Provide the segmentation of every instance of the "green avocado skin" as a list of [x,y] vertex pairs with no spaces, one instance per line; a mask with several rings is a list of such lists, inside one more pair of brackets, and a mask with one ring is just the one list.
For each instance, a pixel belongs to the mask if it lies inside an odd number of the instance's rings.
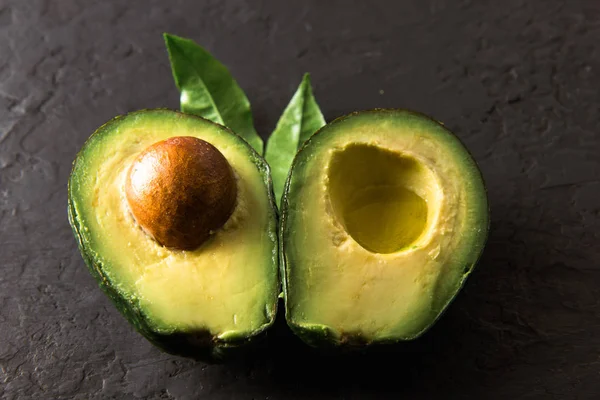
[[[444,127],[443,123],[421,113],[404,109],[373,109],[354,112],[337,118],[318,130],[306,141],[293,160],[291,169],[288,174],[281,203],[280,216],[280,222],[278,227],[279,237],[279,264],[285,308],[286,321],[293,333],[309,346],[324,349],[359,351],[375,346],[398,346],[402,343],[417,339],[425,333],[441,318],[463,287],[468,277],[472,272],[481,258],[488,238],[490,226],[490,212],[487,191],[481,172],[472,156],[464,145],[456,135]],[[345,121],[356,117],[365,118],[386,118],[386,116],[398,118],[405,116],[422,120],[442,127],[445,133],[456,139],[457,144],[465,153],[476,167],[478,176],[483,185],[480,201],[485,207],[485,228],[479,233],[481,246],[475,262],[465,268],[463,277],[453,296],[447,300],[435,318],[417,334],[411,336],[372,340],[351,332],[338,333],[330,327],[318,324],[306,325],[293,320],[291,310],[292,305],[289,299],[289,274],[290,263],[286,253],[288,247],[293,246],[286,236],[286,226],[288,222],[291,183],[303,151],[307,152],[307,147],[314,146],[315,139],[322,135],[341,134],[334,130]]]
[[[251,344],[255,344],[263,339],[268,328],[274,323],[277,306],[276,298],[273,307],[273,317],[269,324],[260,332],[248,337],[241,335],[223,340],[213,337],[208,330],[199,330],[192,332],[176,332],[169,334],[164,334],[157,332],[151,328],[147,321],[144,313],[135,300],[127,298],[116,289],[116,285],[104,274],[101,265],[89,250],[81,233],[83,228],[73,203],[70,179],[68,189],[68,219],[82,257],[90,272],[103,292],[107,295],[118,310],[135,329],[139,333],[159,349],[167,353],[210,363],[218,363],[240,355],[249,350]],[[249,146],[244,140],[239,138],[251,152],[253,161],[258,167],[267,185],[270,207],[276,211],[275,200],[269,166],[264,159]],[[99,128],[93,135],[99,134],[110,124],[128,116],[148,112],[155,113],[159,112],[176,113],[185,117],[201,119],[212,124],[219,125],[200,117],[193,116],[166,109],[150,109],[137,111],[126,115],[116,117]],[[233,135],[238,136],[225,127],[218,125]],[[275,230],[276,223],[271,227]]]

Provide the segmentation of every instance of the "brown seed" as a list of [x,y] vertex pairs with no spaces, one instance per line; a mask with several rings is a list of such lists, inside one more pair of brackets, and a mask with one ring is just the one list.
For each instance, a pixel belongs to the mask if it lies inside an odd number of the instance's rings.
[[125,189],[129,207],[137,223],[158,242],[166,247],[183,250],[193,250],[207,240],[211,232],[223,226],[235,208],[237,188],[233,171],[225,157],[211,144],[197,137],[174,137],[155,143],[144,150],[134,161],[128,172]]

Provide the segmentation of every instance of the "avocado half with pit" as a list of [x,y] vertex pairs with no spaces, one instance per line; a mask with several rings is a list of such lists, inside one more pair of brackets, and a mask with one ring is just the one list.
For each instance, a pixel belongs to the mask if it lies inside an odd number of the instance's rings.
[[283,197],[280,230],[280,243],[287,322],[294,332],[309,344],[358,345],[395,342],[417,338],[434,324],[461,288],[481,255],[488,233],[488,204],[483,180],[476,164],[461,142],[441,124],[423,115],[403,110],[374,110],[354,113],[340,118],[327,125],[311,137],[295,157]]
[[124,315],[147,339],[168,352],[199,359],[216,360],[254,338],[273,323],[279,296],[276,215],[269,166],[245,141],[226,128],[201,118],[167,110],[145,110],[118,117],[105,124],[92,135],[76,158],[69,182],[68,216],[81,252],[92,274]]

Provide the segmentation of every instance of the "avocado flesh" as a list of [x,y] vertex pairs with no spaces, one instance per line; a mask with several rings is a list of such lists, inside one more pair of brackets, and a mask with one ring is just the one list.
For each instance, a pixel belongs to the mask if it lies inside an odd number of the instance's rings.
[[488,207],[484,184],[476,164],[458,139],[438,123],[422,115],[402,110],[376,110],[352,114],[330,123],[311,138],[296,156],[289,176],[284,195],[280,233],[287,321],[291,328],[309,344],[363,344],[393,342],[417,338],[434,323],[460,289],[475,265],[484,247],[488,226]]
[[[84,258],[104,289],[138,330],[156,344],[171,352],[200,358],[220,356],[222,349],[244,343],[271,325],[275,317],[278,292],[276,218],[268,166],[243,140],[224,127],[200,118],[166,110],[147,110],[117,118],[104,125],[89,139],[75,161],[69,184],[69,215]],[[235,209],[224,226],[212,234],[209,240],[196,250],[190,251],[171,250],[161,246],[138,227],[130,213],[125,199],[124,186],[127,171],[136,156],[150,145],[173,136],[194,136],[209,142],[223,154],[235,172],[238,191]]]

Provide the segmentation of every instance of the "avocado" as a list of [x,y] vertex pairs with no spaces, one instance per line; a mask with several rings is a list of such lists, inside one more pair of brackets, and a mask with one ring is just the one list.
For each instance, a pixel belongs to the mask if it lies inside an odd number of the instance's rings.
[[339,118],[322,128],[305,143],[294,159],[283,196],[280,227],[280,247],[287,323],[307,344],[349,347],[404,341],[419,337],[437,320],[461,288],[477,263],[486,242],[489,222],[487,197],[482,176],[475,162],[460,141],[441,124],[423,115],[405,110],[380,109],[355,113]]
[[219,360],[255,338],[273,323],[279,294],[276,213],[269,168],[265,161],[242,139],[227,128],[199,117],[172,111],[159,109],[139,111],[115,118],[98,129],[87,141],[75,160],[68,187],[68,216],[84,260],[100,286],[137,330],[153,343],[169,353],[205,360]]

